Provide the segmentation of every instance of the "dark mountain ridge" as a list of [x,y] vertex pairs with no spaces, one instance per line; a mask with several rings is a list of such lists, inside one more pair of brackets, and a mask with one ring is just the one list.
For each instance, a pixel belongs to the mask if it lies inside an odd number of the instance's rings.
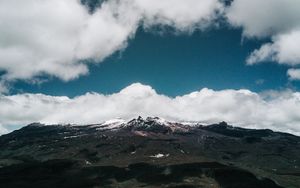
[[190,123],[170,122],[156,117],[138,118],[127,121],[117,119],[98,124],[81,126],[75,125],[54,125],[48,126],[38,123],[34,123],[6,135],[0,136],[0,184],[7,188],[12,187],[229,187],[298,187],[300,183],[300,138],[294,135],[266,130],[245,129],[231,126],[224,122],[205,126],[198,123]]

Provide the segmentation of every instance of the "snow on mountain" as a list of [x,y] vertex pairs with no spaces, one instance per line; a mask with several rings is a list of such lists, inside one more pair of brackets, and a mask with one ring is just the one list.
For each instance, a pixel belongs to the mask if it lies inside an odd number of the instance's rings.
[[[176,131],[185,132],[194,127],[200,126],[203,125],[197,122],[182,122],[170,121],[163,118],[157,117],[148,117],[144,118],[140,116],[139,117],[127,120],[120,118],[111,119],[103,122],[102,123],[86,125],[67,124],[63,124],[49,125],[52,126],[62,126],[72,128],[74,128],[82,126],[86,126],[91,128],[95,128],[95,130],[118,130],[123,128],[126,129],[131,129],[135,131],[152,130],[150,131],[159,132],[174,132]],[[46,126],[45,124],[37,123],[33,123],[28,126]]]
[[101,124],[100,124],[99,128],[102,129],[102,128],[109,129],[116,129],[122,127],[122,125],[126,124],[126,120],[119,118],[114,119],[108,120]]

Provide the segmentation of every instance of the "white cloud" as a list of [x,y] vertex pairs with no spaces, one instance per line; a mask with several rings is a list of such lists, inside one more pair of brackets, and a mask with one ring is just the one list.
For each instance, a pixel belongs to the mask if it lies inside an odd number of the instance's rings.
[[247,62],[249,64],[254,64],[269,61],[277,62],[280,64],[285,64],[289,66],[294,66],[300,64],[300,13],[300,1],[298,0],[246,0],[234,0],[231,5],[226,11],[226,16],[230,24],[234,26],[243,28],[243,36],[250,38],[254,38],[271,37],[272,43],[263,44],[260,48],[256,50],[248,57]]
[[[71,80],[88,73],[87,61],[80,60],[91,59],[99,62],[117,51],[124,49],[127,45],[128,39],[133,38],[137,29],[141,24],[145,29],[150,29],[154,26],[169,26],[180,32],[191,32],[197,29],[204,29],[217,23],[217,19],[224,13],[224,6],[221,0],[112,0],[104,1],[100,7],[95,10],[94,14],[89,14],[86,8],[80,4],[80,0],[27,0],[23,1],[12,0],[8,1],[0,1],[0,70],[5,72],[1,79],[5,82],[20,79],[30,80],[44,74],[57,77],[65,81]],[[231,5],[226,8],[225,15],[229,23],[234,26],[243,28],[243,35],[250,38],[271,37],[273,42],[264,45],[252,53],[247,60],[248,64],[253,64],[269,60],[278,62],[282,64],[295,65],[300,63],[299,51],[300,37],[300,0],[234,0]],[[6,84],[1,84],[1,90],[7,90]]]
[[274,130],[289,132],[300,135],[300,93],[291,91],[277,92],[274,91],[260,94],[246,90],[226,90],[216,91],[205,88],[199,91],[193,92],[189,94],[173,98],[158,94],[151,87],[137,83],[131,85],[117,93],[110,95],[105,95],[97,93],[89,93],[74,98],[51,96],[40,94],[23,94],[0,97],[0,124],[4,125],[8,127],[12,125],[25,125],[32,122],[57,123],[75,123],[79,124],[98,123],[112,118],[121,117],[127,119],[139,116],[157,116],[172,120],[198,121],[206,123],[214,123],[224,121],[243,127],[262,128],[270,128]]
[[231,5],[227,8],[226,12],[226,16],[229,22],[234,26],[243,28],[243,34],[248,37],[259,37],[272,36],[277,34],[282,33],[288,32],[300,26],[300,1],[296,0],[250,0],[234,0]]
[[53,0],[49,1],[37,0],[28,0],[24,1],[13,0],[9,1],[0,1],[0,16],[1,20],[0,25],[0,69],[6,71],[4,78],[8,80],[19,79],[29,79],[44,73],[58,77],[66,81],[77,77],[88,72],[88,67],[84,64],[78,61],[89,58],[101,60],[116,51],[122,48],[125,43],[130,32],[132,32],[132,22],[126,20],[126,16],[122,16],[123,20],[120,20],[114,16],[115,7],[111,4],[106,3],[98,12],[92,15],[88,14],[87,10],[76,0]]
[[142,13],[145,27],[150,27],[154,25],[166,25],[175,27],[178,31],[192,31],[196,28],[202,29],[207,27],[213,21],[223,12],[223,4],[218,0],[184,0],[186,1],[178,0],[161,0],[157,1],[149,0],[133,0]]
[[264,44],[260,49],[256,50],[248,57],[247,62],[249,64],[253,64],[262,62],[267,61],[275,61],[279,63],[280,64],[286,64],[292,66],[294,66],[300,64],[300,30],[296,30],[298,31],[294,31],[287,33],[278,35],[273,37],[273,42],[271,43]]
[[6,134],[10,132],[0,124],[0,135]]
[[287,73],[289,77],[289,79],[294,80],[300,80],[300,69],[289,69]]
[[113,53],[126,47],[128,38],[134,37],[136,30],[142,21],[147,28],[156,25],[168,25],[182,31],[192,31],[197,28],[202,28],[208,25],[216,16],[217,12],[222,10],[222,4],[217,0],[187,0],[183,1],[179,0],[161,0],[157,1],[143,0],[112,0],[106,1],[96,10],[94,14],[89,14],[85,7],[80,4],[79,0],[26,0],[22,1],[16,0],[11,0],[7,1],[0,1],[0,69],[6,72],[2,79],[8,81],[19,79],[29,80],[40,75],[45,74],[57,77],[63,80],[67,81],[88,73],[87,63],[79,60],[93,59],[99,62]]
[[8,87],[5,82],[0,80],[0,94],[3,93],[8,93]]

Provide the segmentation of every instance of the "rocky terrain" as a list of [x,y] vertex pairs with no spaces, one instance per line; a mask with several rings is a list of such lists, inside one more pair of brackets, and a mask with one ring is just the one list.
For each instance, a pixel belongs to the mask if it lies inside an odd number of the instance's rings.
[[206,126],[196,123],[183,123],[171,122],[158,118],[149,117],[145,119],[139,117],[128,121],[117,119],[98,124],[81,126],[71,125],[45,125],[37,123],[31,124],[21,129],[0,137],[0,185],[5,188],[16,187],[37,187],[41,188],[46,187],[89,187],[93,188],[100,187],[178,187],[245,188],[277,188],[282,187],[295,188],[300,186],[300,137],[289,134],[276,132],[269,130],[242,129],[228,125],[224,122]]

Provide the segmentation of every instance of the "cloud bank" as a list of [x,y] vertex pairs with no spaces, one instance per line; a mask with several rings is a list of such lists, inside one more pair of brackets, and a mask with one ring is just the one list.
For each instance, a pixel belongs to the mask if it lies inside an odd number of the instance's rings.
[[88,93],[84,95],[73,98],[69,98],[64,96],[51,96],[40,94],[21,94],[9,96],[2,95],[0,98],[0,123],[2,127],[0,130],[3,133],[13,125],[25,125],[34,122],[41,122],[50,124],[61,123],[71,123],[80,124],[99,123],[114,118],[119,117],[127,119],[139,116],[158,116],[169,120],[184,121],[197,121],[205,123],[214,123],[222,121],[226,121],[237,126],[256,128],[268,128],[279,131],[289,132],[300,136],[300,93],[291,91],[258,93],[252,92],[248,90],[226,90],[216,91],[206,88],[181,96],[173,98],[159,94],[154,89],[149,86],[135,83],[114,94],[109,95],[105,95],[98,93]]
[[[300,65],[300,13],[300,1],[296,0],[250,0],[234,0],[231,5],[226,11],[226,16],[230,24],[234,26],[243,28],[243,36],[249,38],[257,38],[270,37],[272,42],[264,44],[259,48],[255,50],[247,59],[247,64],[255,64],[268,61],[272,61],[292,67]],[[297,76],[292,78],[297,79]]]
[[[203,29],[209,26],[222,10],[223,6],[218,0],[162,0],[153,2],[152,0],[113,0],[105,1],[92,13],[77,0],[26,0],[22,1],[16,0],[10,0],[8,1],[0,1],[0,71],[4,71],[4,75],[2,75],[2,82],[8,82],[20,79],[27,80],[35,79],[42,75],[54,76],[65,81],[71,80],[83,75],[88,74],[88,68],[87,61],[91,59],[99,62],[116,52],[125,48],[129,39],[133,37],[138,27],[142,25],[146,28],[150,28],[153,26],[169,26],[181,32],[190,32],[196,29]],[[2,89],[6,83],[2,83],[1,85]]]

